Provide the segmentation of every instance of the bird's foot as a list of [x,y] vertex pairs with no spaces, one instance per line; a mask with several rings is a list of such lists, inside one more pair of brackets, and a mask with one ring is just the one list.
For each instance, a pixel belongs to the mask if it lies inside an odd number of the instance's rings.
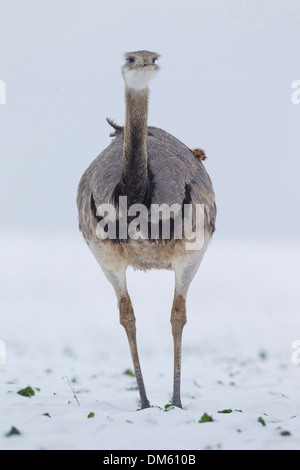
[[172,405],[179,408],[183,409],[183,407],[180,399],[178,400],[174,400],[173,398],[172,403]]
[[150,403],[148,399],[144,399],[146,400],[142,400],[141,403],[141,409],[151,408],[149,407],[151,407]]

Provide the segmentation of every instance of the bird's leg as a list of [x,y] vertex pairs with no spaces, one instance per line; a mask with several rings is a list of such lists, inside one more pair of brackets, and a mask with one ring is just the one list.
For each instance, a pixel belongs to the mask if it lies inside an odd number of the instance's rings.
[[188,290],[191,282],[196,273],[206,248],[194,253],[194,255],[190,255],[183,259],[178,260],[174,259],[172,262],[172,267],[175,273],[175,292],[171,315],[171,321],[174,344],[174,373],[173,396],[172,402],[174,406],[182,408],[180,392],[181,374],[181,354],[182,332],[187,320],[186,313],[186,299]]
[[119,300],[120,322],[125,329],[128,338],[134,369],[139,392],[140,396],[141,404],[142,409],[150,407],[150,404],[147,397],[141,370],[138,354],[136,335],[135,317],[130,298],[128,294],[120,297]]
[[183,328],[187,320],[186,317],[186,299],[181,294],[177,294],[175,290],[175,294],[172,308],[171,317],[172,332],[173,336],[174,346],[174,375],[173,390],[173,394],[172,405],[182,408],[180,392],[181,374],[181,352],[182,334]]
[[140,365],[139,361],[136,337],[135,315],[127,289],[126,282],[126,265],[120,265],[117,267],[109,267],[101,265],[102,269],[104,273],[113,286],[118,300],[118,304],[120,315],[120,323],[125,329],[127,335],[132,357],[135,374],[141,401],[141,407],[142,409],[150,407],[150,404],[147,398]]

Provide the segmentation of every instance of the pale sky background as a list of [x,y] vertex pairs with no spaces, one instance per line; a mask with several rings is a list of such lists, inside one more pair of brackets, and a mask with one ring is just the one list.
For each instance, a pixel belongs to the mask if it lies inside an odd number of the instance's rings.
[[292,104],[292,82],[300,79],[300,0],[144,0],[108,1],[96,0],[0,0],[0,79],[6,82],[6,104],[0,105],[0,149],[1,169],[0,192],[1,228],[53,232],[64,230],[77,232],[76,192],[79,179],[88,165],[110,142],[110,129],[105,120],[108,116],[123,124],[125,113],[123,80],[121,74],[124,51],[147,49],[161,53],[160,72],[151,87],[149,124],[165,129],[191,147],[205,148],[208,158],[205,164],[214,184],[218,209],[217,237],[284,239],[299,239],[300,111],[300,104]]

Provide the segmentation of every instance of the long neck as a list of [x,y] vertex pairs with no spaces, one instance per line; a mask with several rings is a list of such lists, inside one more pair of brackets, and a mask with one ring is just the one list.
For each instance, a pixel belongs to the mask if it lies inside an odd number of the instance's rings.
[[122,184],[125,186],[127,195],[131,203],[140,202],[144,197],[148,187],[147,158],[147,135],[148,131],[147,126],[148,104],[148,88],[141,91],[132,90],[126,87],[126,117],[124,135],[123,158],[123,165]]

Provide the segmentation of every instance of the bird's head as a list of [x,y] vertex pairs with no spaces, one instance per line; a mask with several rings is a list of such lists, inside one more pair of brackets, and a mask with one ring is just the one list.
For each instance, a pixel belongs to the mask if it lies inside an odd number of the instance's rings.
[[156,62],[160,56],[157,53],[148,51],[136,51],[134,52],[129,52],[125,54],[125,59],[126,61],[122,69],[124,79],[127,87],[136,91],[141,91],[148,87],[149,82],[156,74],[159,68]]

